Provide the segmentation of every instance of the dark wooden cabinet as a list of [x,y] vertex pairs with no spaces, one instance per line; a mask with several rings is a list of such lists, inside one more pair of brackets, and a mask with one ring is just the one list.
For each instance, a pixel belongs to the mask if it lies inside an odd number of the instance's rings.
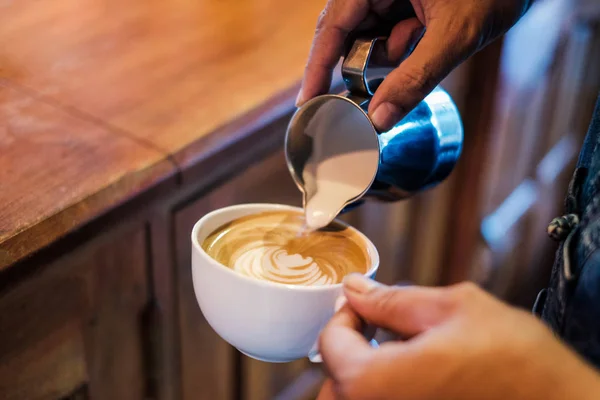
[[72,395],[83,385],[91,398],[106,399],[144,398],[145,380],[144,340],[142,318],[149,300],[148,285],[146,239],[144,227],[136,227],[124,231],[96,245],[86,246],[37,269],[10,287],[4,287],[0,294],[0,399],[58,399]]

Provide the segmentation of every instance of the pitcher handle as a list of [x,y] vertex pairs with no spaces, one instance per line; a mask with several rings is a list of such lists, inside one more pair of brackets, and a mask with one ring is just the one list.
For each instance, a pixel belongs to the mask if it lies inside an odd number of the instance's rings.
[[[374,38],[359,38],[355,40],[342,65],[342,75],[346,88],[353,94],[365,97],[371,97],[386,76],[397,66],[389,60],[386,44],[388,38],[382,37],[376,37]],[[376,72],[374,77],[367,76],[374,74],[368,72]]]

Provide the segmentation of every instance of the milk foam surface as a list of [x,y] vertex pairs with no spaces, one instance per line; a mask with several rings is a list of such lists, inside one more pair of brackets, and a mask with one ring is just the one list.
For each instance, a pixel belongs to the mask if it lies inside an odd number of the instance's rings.
[[241,274],[257,279],[293,285],[325,285],[339,283],[345,275],[354,272],[365,273],[369,267],[369,257],[364,240],[354,231],[337,224],[328,227],[321,231],[311,232],[303,232],[304,218],[300,212],[283,211],[285,212],[267,212],[240,218],[219,228],[205,239],[202,246],[209,256]]

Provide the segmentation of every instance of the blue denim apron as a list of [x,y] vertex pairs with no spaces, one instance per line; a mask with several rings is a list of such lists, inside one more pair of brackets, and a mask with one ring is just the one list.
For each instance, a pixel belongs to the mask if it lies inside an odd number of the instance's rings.
[[593,117],[572,179],[570,183],[566,200],[566,215],[552,221],[548,229],[549,235],[560,242],[548,287],[540,292],[532,310],[545,321],[559,337],[595,366],[600,367],[600,149],[600,96],[595,108]]

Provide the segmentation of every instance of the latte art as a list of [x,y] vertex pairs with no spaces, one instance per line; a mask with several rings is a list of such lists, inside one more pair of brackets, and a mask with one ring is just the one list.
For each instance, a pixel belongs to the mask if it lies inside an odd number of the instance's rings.
[[311,232],[304,232],[304,217],[301,212],[287,211],[275,211],[256,214],[240,218],[222,226],[205,239],[202,246],[209,256],[226,266],[244,275],[258,279],[286,284],[301,285],[326,285],[340,283],[345,275],[355,272],[365,273],[369,265],[369,258],[364,241],[358,233],[335,222],[322,230]]

